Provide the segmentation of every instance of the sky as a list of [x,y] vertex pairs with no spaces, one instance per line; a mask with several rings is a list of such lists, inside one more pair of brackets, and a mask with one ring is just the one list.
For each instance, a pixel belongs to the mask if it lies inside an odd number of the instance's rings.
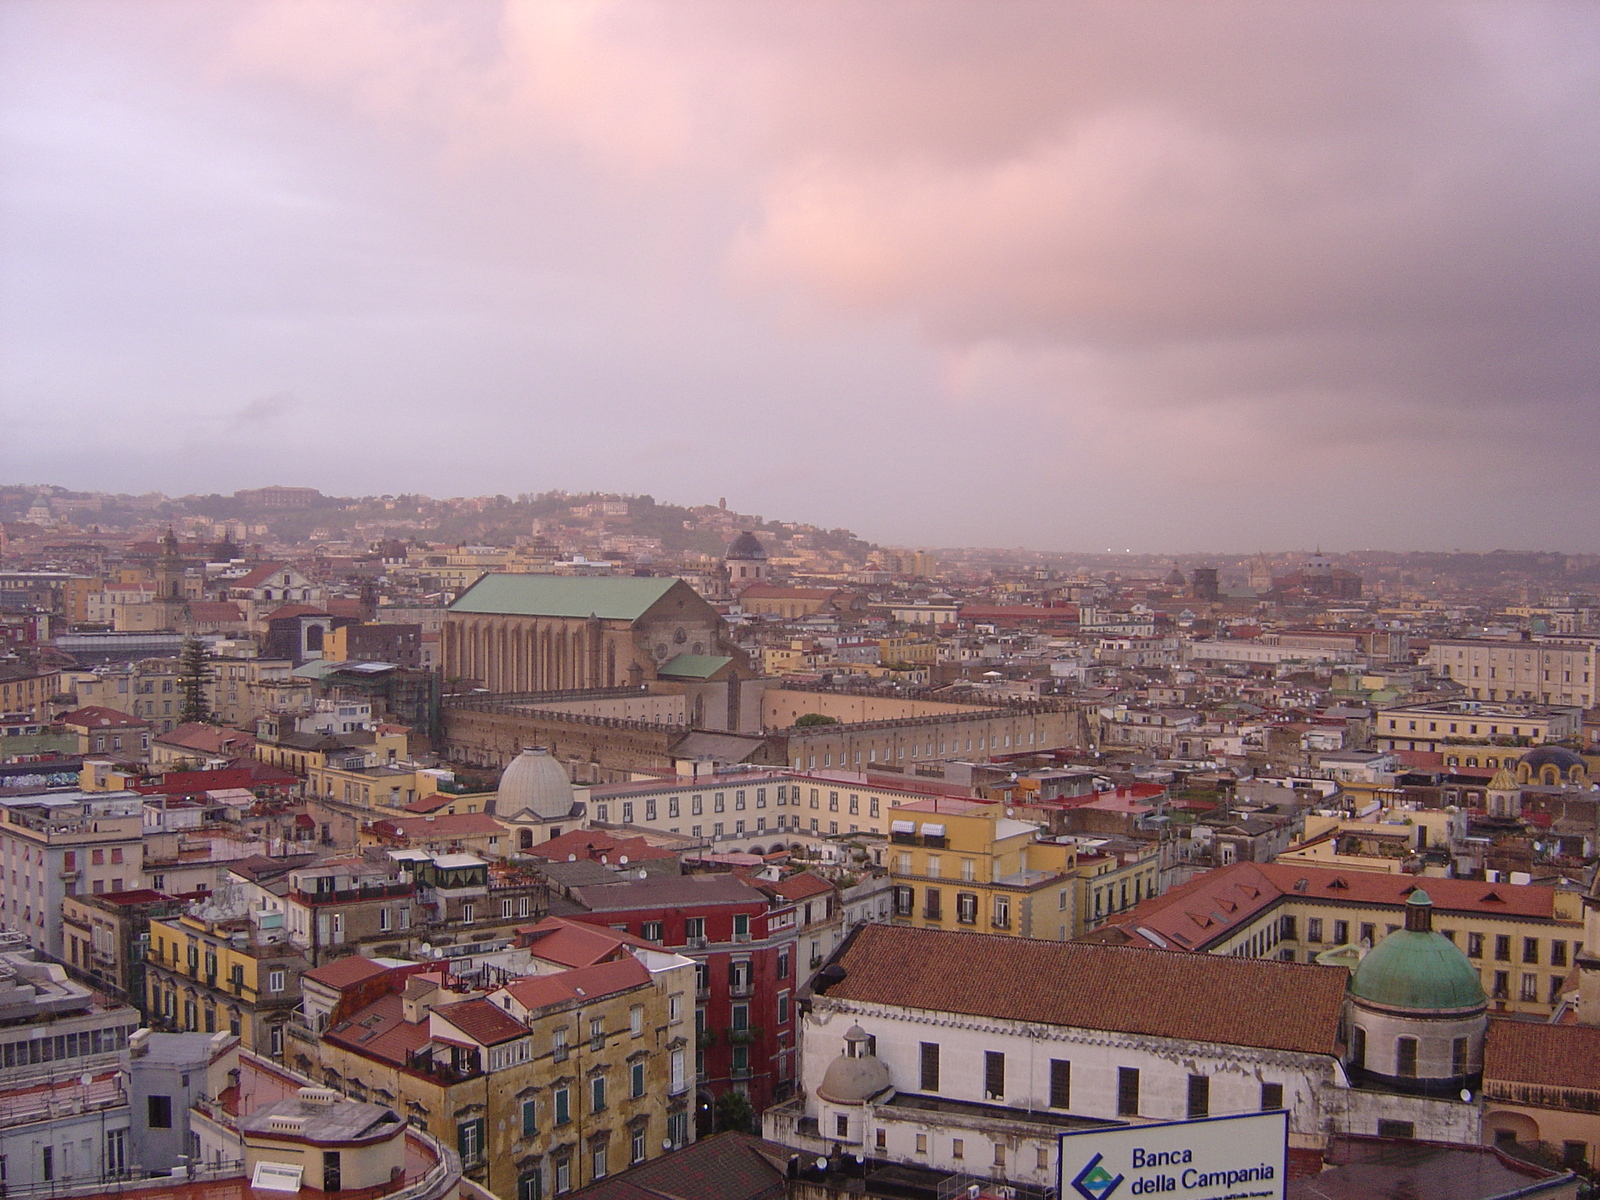
[[0,481],[179,495],[286,482],[337,494],[619,491],[847,528],[883,543],[1168,551],[1286,547],[1600,550],[1600,7],[1592,4],[998,0],[559,0],[6,1],[0,8]]

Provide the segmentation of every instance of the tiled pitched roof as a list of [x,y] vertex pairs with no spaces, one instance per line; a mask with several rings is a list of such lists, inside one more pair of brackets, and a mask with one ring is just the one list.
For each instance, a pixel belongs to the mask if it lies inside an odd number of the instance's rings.
[[1492,1019],[1489,1025],[1485,1043],[1484,1079],[1486,1086],[1492,1081],[1514,1082],[1557,1088],[1600,1092],[1600,1026],[1569,1024],[1554,1025],[1507,1019]]
[[786,1195],[786,1164],[793,1150],[748,1134],[729,1131],[701,1140],[669,1155],[655,1158],[569,1194],[573,1200],[681,1200],[768,1200]]
[[59,720],[62,725],[86,728],[137,727],[146,726],[148,722],[121,711],[101,706],[89,706],[64,714]]
[[284,570],[287,564],[279,562],[271,562],[258,565],[246,574],[227,583],[228,587],[243,589],[253,588],[264,584],[268,578],[280,571]]
[[505,833],[505,827],[490,813],[476,813],[438,814],[433,816],[389,818],[375,822],[372,827],[374,832],[384,836],[414,838],[449,837]]
[[793,901],[828,894],[833,891],[833,885],[823,878],[808,871],[804,871],[769,886],[769,890],[783,899]]
[[413,1054],[429,1042],[427,1021],[413,1023],[405,1021],[402,996],[390,992],[354,1014],[347,1020],[325,1032],[324,1039],[359,1051],[368,1056],[399,1065],[405,1065]]
[[481,997],[433,1009],[433,1015],[452,1025],[480,1044],[486,1046],[512,1040],[528,1033],[527,1028],[485,998]]
[[353,954],[336,959],[313,970],[304,973],[303,977],[336,989],[341,989],[387,973],[388,969],[359,954]]
[[592,1001],[597,998],[631,989],[649,981],[649,971],[637,960],[630,955],[617,961],[600,963],[551,975],[526,977],[507,984],[505,990],[529,1010],[565,1003],[572,1000]]
[[658,949],[657,945],[627,933],[560,917],[546,917],[535,925],[518,930],[525,934],[524,941],[535,957],[571,968],[585,967],[625,955],[627,946]]
[[873,924],[862,926],[834,960],[847,974],[825,991],[827,998],[1054,1025],[1326,1055],[1337,1053],[1347,973],[1339,968],[1228,956],[1198,955],[1082,943],[1067,943]]
[[[1535,885],[1518,885],[1325,868],[1279,863],[1236,863],[1203,874],[1112,919],[1112,923],[1131,931],[1148,930],[1168,941],[1173,948],[1199,950],[1254,918],[1283,898],[1348,903],[1359,906],[1390,906],[1399,912],[1413,890],[1423,885],[1434,905],[1436,919],[1448,913],[1488,914],[1551,919],[1554,913],[1554,888]],[[1374,824],[1373,831],[1384,832],[1387,827]]]

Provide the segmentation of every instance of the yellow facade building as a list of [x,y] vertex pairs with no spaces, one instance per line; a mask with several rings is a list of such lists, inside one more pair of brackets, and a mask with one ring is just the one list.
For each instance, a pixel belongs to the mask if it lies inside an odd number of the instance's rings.
[[924,928],[962,929],[1024,937],[1069,939],[1078,925],[1077,849],[1072,844],[1038,841],[1038,826],[1006,817],[1002,805],[951,798],[930,798],[897,805],[890,813],[890,843],[887,860],[893,887],[895,923]]

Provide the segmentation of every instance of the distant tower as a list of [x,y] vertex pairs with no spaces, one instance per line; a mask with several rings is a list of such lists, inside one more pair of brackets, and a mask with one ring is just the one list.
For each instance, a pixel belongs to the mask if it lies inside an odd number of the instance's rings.
[[1273,586],[1272,568],[1270,561],[1264,553],[1259,553],[1250,561],[1248,586],[1250,590],[1258,594],[1263,594],[1272,590]]
[[770,574],[767,552],[751,531],[745,531],[740,533],[728,547],[724,557],[724,565],[730,585],[734,592],[738,592],[751,585],[768,581]]
[[1508,766],[1502,765],[1492,778],[1486,790],[1486,804],[1487,812],[1490,817],[1519,818],[1521,813],[1521,788]]
[[161,543],[162,552],[155,570],[156,594],[157,600],[183,600],[183,576],[184,570],[180,546],[173,530],[169,528]]
[[1216,602],[1220,596],[1217,567],[1201,567],[1195,569],[1192,575],[1192,593],[1195,599],[1210,602]]

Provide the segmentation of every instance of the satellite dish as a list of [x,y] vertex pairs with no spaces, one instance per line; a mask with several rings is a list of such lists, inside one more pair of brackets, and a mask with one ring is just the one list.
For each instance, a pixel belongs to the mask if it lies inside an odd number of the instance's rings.
[[1460,1096],[1463,1102],[1471,1103],[1473,1099],[1473,1094],[1470,1089],[1461,1089]]
[[626,855],[619,856],[619,863],[622,865],[626,865],[630,858]]
[[816,1168],[820,1171],[826,1171],[828,1166],[828,1159],[820,1155],[815,1161]]
[[673,1149],[673,1144],[671,1138],[665,1138],[662,1142],[662,1150],[669,1151]]
[[576,862],[576,857],[575,853],[569,853],[567,861],[570,862]]

